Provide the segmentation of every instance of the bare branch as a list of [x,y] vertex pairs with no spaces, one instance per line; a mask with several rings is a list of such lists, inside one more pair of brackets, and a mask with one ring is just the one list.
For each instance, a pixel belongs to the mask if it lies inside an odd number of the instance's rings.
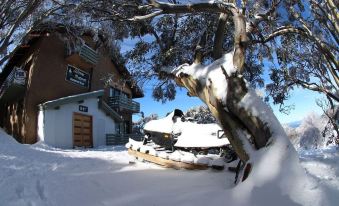
[[138,21],[152,18],[159,15],[164,14],[173,14],[188,13],[209,12],[216,12],[229,13],[229,12],[233,13],[238,10],[234,3],[218,2],[197,3],[191,4],[180,4],[164,3],[156,1],[150,1],[148,8],[152,7],[153,8],[157,10],[152,12],[152,13],[141,16],[135,16],[129,19],[129,20],[134,21]]
[[322,87],[315,83],[308,83],[304,81],[300,80],[296,80],[295,83],[298,85],[302,86],[302,87],[307,89],[310,90],[323,93],[327,96],[328,96],[332,99],[333,99],[338,102],[339,102],[339,97],[335,94],[323,87]]
[[222,55],[222,43],[224,38],[224,34],[226,26],[227,19],[228,15],[224,13],[221,13],[219,17],[219,20],[217,29],[215,33],[214,43],[213,50],[213,58],[216,59],[220,58]]
[[157,10],[159,11],[156,11],[152,13],[142,16],[135,16],[131,18],[127,19],[130,21],[139,21],[149,19],[159,15],[163,14],[163,11],[161,10]]
[[270,34],[265,37],[264,36],[262,40],[257,40],[252,42],[255,43],[266,43],[279,36],[284,35],[290,33],[305,34],[305,32],[304,30],[300,28],[296,28],[292,26],[283,26],[281,27],[280,27],[275,30]]
[[9,45],[10,40],[13,34],[18,27],[41,3],[41,0],[34,0],[36,1],[31,1],[27,6],[20,14],[7,33],[2,41],[2,45],[0,47],[0,53],[4,53]]
[[255,14],[253,19],[248,23],[247,28],[246,28],[248,33],[252,32],[260,23],[266,20],[270,20],[272,17],[272,16],[277,9],[279,4],[280,4],[282,0],[273,0],[269,10],[263,13]]
[[199,41],[195,49],[194,62],[196,64],[200,64],[202,61],[203,57],[202,50],[204,47],[206,43],[207,31],[204,31],[204,32]]

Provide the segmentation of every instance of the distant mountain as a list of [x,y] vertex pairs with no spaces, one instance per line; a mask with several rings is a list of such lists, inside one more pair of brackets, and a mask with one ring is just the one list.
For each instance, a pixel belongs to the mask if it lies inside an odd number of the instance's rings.
[[296,128],[300,126],[301,122],[301,120],[297,121],[289,122],[288,125],[289,127]]

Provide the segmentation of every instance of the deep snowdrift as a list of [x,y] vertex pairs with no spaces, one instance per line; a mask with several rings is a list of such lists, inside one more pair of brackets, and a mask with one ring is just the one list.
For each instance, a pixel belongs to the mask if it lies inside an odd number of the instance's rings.
[[[277,177],[286,175],[283,167],[276,165],[264,164],[254,171],[262,174],[254,174],[244,183],[233,186],[234,174],[227,171],[220,172],[211,170],[203,171],[195,171],[163,169],[148,163],[128,163],[131,159],[122,147],[108,147],[90,150],[62,150],[49,147],[41,143],[33,145],[20,145],[12,138],[0,130],[0,206],[15,205],[107,205],[239,205],[336,205],[339,200],[338,192],[339,188],[339,158],[338,151],[332,150],[302,153],[301,157],[302,163],[309,175],[307,178],[301,174],[296,178],[292,178],[287,182],[281,182],[275,178],[265,175],[267,170],[276,169]],[[262,185],[253,185],[253,177],[261,178]]]
[[[312,205],[310,204],[323,205],[328,203],[319,197],[320,189],[313,187],[316,183],[307,177],[304,170],[299,163],[298,154],[288,138],[282,126],[266,103],[259,97],[253,89],[247,84],[247,90],[243,89],[244,95],[239,101],[230,99],[227,93],[231,84],[236,84],[234,78],[243,81],[242,76],[236,73],[236,69],[233,63],[233,52],[231,52],[208,65],[195,64],[187,65],[182,65],[171,72],[181,79],[188,76],[191,82],[199,82],[199,87],[204,88],[208,88],[208,95],[217,99],[224,107],[225,112],[232,108],[236,111],[246,111],[249,117],[256,117],[264,125],[269,129],[270,135],[266,146],[259,150],[255,150],[248,140],[250,135],[244,130],[238,129],[235,134],[240,140],[246,153],[250,156],[248,161],[252,166],[252,170],[250,176],[245,182],[238,185],[235,189],[238,198],[236,204],[247,205],[252,202],[247,201],[253,198],[258,199],[256,203],[260,205],[264,204],[275,205],[278,199],[284,205],[303,204]],[[238,117],[240,119],[247,117]],[[209,97],[204,100],[208,101]],[[201,98],[205,98],[203,94]],[[259,193],[259,197],[255,193]]]

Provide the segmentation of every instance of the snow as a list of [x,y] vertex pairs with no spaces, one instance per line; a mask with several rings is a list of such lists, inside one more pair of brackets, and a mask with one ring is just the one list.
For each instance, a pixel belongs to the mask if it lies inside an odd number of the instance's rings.
[[210,164],[214,166],[224,166],[225,164],[224,158],[220,157],[221,158],[214,159],[213,162],[212,160]]
[[151,150],[150,149],[149,154],[153,156],[158,156],[158,152],[155,150]]
[[[224,75],[221,67],[224,68],[228,75],[230,75],[236,71],[236,69],[233,65],[233,52],[229,52],[221,57],[221,58],[216,60],[212,63],[206,66],[205,65],[197,64],[188,65],[186,64],[180,66],[172,72],[178,76],[182,73],[187,74],[192,76],[200,82],[203,87],[208,86],[206,87],[212,86],[214,90],[215,95],[223,101],[227,100],[226,99],[227,93],[224,91],[227,91],[227,83],[225,80],[225,75]],[[209,81],[212,80],[213,84]]]
[[158,157],[160,157],[164,159],[168,159],[169,155],[169,154],[164,151],[160,151],[159,153],[158,151]]
[[[126,149],[122,146],[91,149],[62,150],[50,147],[40,142],[34,145],[23,145],[18,143],[11,137],[0,130],[0,206],[25,205],[45,206],[70,205],[175,205],[230,205],[234,206],[243,205],[274,205],[278,206],[293,205],[331,206],[337,204],[339,200],[339,183],[338,179],[339,171],[339,156],[338,149],[303,151],[300,155],[302,170],[294,168],[296,172],[291,174],[297,177],[288,179],[284,178],[291,169],[283,168],[287,166],[295,166],[293,156],[281,156],[288,159],[292,164],[271,165],[269,158],[256,168],[253,173],[246,181],[235,186],[233,183],[235,175],[226,169],[222,171],[208,170],[198,171],[167,169],[148,163],[134,161],[127,153]],[[279,178],[268,176],[272,168]],[[270,155],[279,156],[272,151]]]
[[181,160],[182,154],[181,155],[180,151],[176,150],[178,151],[175,151],[169,155],[169,158],[170,160],[179,161]]
[[[248,92],[247,93],[240,102],[239,106],[251,112],[252,115],[258,117],[271,128],[272,132],[273,132],[272,137],[276,139],[279,138],[282,140],[286,140],[284,144],[290,145],[290,144],[283,128],[274,114],[268,106],[257,94],[255,90],[251,88],[248,88]],[[281,137],[281,136],[285,136],[286,137]]]
[[189,153],[185,155],[181,158],[181,160],[182,162],[187,163],[194,163],[195,159],[194,155]]
[[336,141],[330,141],[337,136],[336,132],[333,128],[333,126],[329,124],[329,118],[324,115],[319,115],[313,112],[311,112],[300,121],[298,126],[294,128],[288,125],[284,125],[284,128],[295,148],[302,150],[304,149],[307,150],[327,147],[329,145],[334,145]]
[[61,102],[68,99],[71,99],[79,97],[84,97],[93,95],[102,96],[103,94],[103,90],[99,90],[95,91],[84,93],[68,96],[60,98],[54,100],[48,101],[40,105],[42,105],[42,106],[56,103]]
[[[225,169],[217,172],[211,169],[204,171],[196,171],[165,169],[152,164],[139,162],[130,157],[124,147],[105,147],[87,150],[63,150],[49,147],[42,143],[31,145],[20,145],[11,137],[0,131],[0,205],[48,205],[181,205],[261,205],[275,205],[279,206],[290,205],[301,205],[326,206],[337,205],[339,200],[339,162],[338,149],[321,150],[297,153],[287,137],[282,127],[273,114],[257,95],[251,88],[238,105],[247,110],[254,116],[258,117],[272,129],[272,139],[269,146],[251,153],[249,162],[254,164],[249,177],[243,182],[234,185],[234,174]],[[232,54],[227,54],[209,66],[195,65],[184,65],[176,71],[177,76],[182,72],[192,75],[200,81],[203,86],[212,86],[219,99],[226,101],[227,82],[221,68],[221,64],[229,75],[235,71],[232,62]],[[183,137],[199,139],[199,135],[204,136],[213,136],[213,129],[178,120],[174,125],[172,121],[173,114],[161,120],[149,122],[145,129],[161,132],[180,132]],[[199,162],[212,164],[214,162],[200,159],[190,153],[179,158],[184,162]],[[158,151],[157,156],[175,159],[178,155],[172,156],[164,151]],[[146,150],[143,146],[132,143],[132,148]],[[239,135],[243,138],[248,138],[246,133],[239,131]],[[200,141],[189,140],[190,145]]]
[[174,112],[172,112],[172,113],[168,115],[164,118],[157,120],[152,120],[145,124],[144,129],[145,130],[153,131],[155,132],[168,133],[172,133],[173,127],[173,123],[172,118],[174,114]]
[[199,154],[198,156],[195,163],[198,164],[205,165],[209,165],[210,159],[207,157],[201,156],[203,157],[199,157]]
[[[267,145],[259,150],[254,150],[247,140],[248,136],[245,131],[239,130],[237,132],[250,158],[248,162],[253,165],[251,173],[245,182],[240,183],[233,190],[235,193],[236,203],[230,205],[276,205],[278,201],[282,205],[330,205],[326,198],[322,198],[326,195],[323,188],[319,187],[316,182],[306,174],[299,161],[298,154],[291,143],[281,125],[271,110],[256,93],[256,92],[247,85],[248,91],[237,104],[238,108],[246,110],[250,115],[258,118],[270,129],[271,137]],[[227,102],[227,96],[228,86],[224,72],[229,76],[233,74],[237,75],[233,63],[232,51],[209,65],[194,64],[190,65],[183,65],[171,72],[179,77],[182,73],[190,76],[201,83],[202,87],[213,89],[213,93],[217,99],[225,103]],[[225,71],[221,70],[223,66]],[[229,109],[225,107],[226,112]],[[252,199],[256,200],[254,204]],[[256,199],[258,195],[260,198]]]
[[229,144],[228,138],[218,138],[217,134],[219,130],[222,131],[221,127],[217,124],[200,124],[189,122],[183,121],[178,117],[175,123],[171,120],[175,112],[169,113],[169,115],[162,119],[157,120],[153,120],[145,124],[144,131],[153,131],[157,132],[174,134],[178,134],[178,139],[175,145],[177,147],[193,148],[196,147],[220,147]]
[[216,124],[199,124],[188,122],[184,122],[178,121],[176,125],[175,126],[180,129],[181,134],[178,138],[178,140],[175,145],[177,147],[183,147],[187,148],[192,147],[218,147],[223,146],[229,144],[229,142],[227,138],[218,138],[217,133],[220,129],[222,132],[222,129]]

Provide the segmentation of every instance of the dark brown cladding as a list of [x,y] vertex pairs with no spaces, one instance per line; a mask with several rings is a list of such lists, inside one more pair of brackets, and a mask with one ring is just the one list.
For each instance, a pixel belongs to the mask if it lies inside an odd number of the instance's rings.
[[[75,55],[72,57],[66,54],[65,41],[62,40],[63,34],[58,31],[53,32],[38,32],[28,37],[27,43],[22,45],[17,48],[15,54],[9,61],[0,75],[0,87],[15,66],[23,68],[27,74],[27,78],[24,92],[22,96],[8,101],[0,98],[0,126],[4,128],[8,133],[13,135],[19,142],[31,144],[37,142],[37,129],[38,105],[45,102],[67,96],[99,90],[105,88],[103,78],[112,73],[114,78],[111,85],[121,90],[131,98],[144,96],[138,87],[131,87],[131,84],[126,84],[123,88],[119,80],[131,77],[123,65],[117,68],[110,55],[103,53],[99,51],[96,65],[87,62]],[[85,87],[79,85],[66,79],[66,74],[68,65],[75,67],[90,75],[89,86]],[[131,113],[122,110],[121,114],[124,118],[131,126]],[[88,42],[89,40],[87,35],[84,39]],[[90,41],[88,45],[94,45]]]

